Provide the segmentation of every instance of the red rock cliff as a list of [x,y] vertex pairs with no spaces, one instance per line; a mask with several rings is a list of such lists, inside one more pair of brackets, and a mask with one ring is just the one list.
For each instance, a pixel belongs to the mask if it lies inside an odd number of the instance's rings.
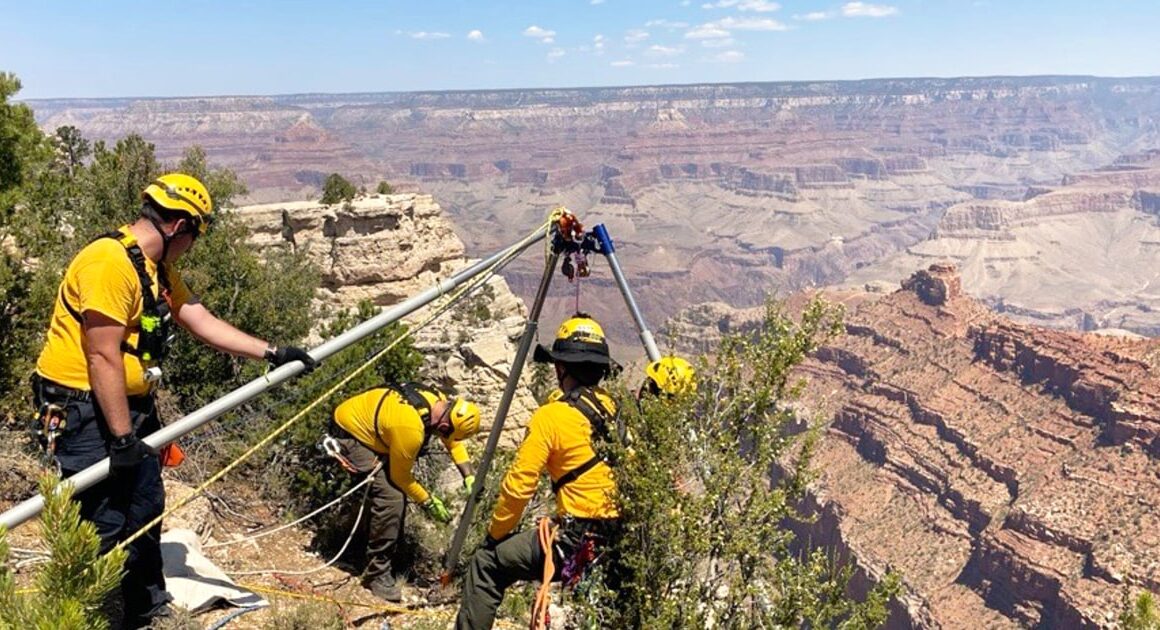
[[903,575],[908,594],[890,622],[893,627],[1109,627],[1114,623],[1124,586],[1160,589],[1160,344],[1056,331],[1010,323],[965,296],[953,265],[935,265],[905,281],[901,290],[850,310],[846,335],[820,351],[801,369],[810,386],[805,399],[828,423],[827,437],[819,448],[812,508],[820,517],[808,530],[813,539],[852,556],[864,581],[891,567]]

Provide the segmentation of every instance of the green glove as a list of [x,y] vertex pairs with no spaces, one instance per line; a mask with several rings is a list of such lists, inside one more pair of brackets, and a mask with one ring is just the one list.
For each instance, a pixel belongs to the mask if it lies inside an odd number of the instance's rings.
[[450,523],[451,519],[450,513],[442,501],[438,497],[431,495],[427,501],[422,504],[423,508],[432,519],[441,523]]
[[470,495],[473,491],[474,485],[476,478],[474,475],[468,475],[463,478],[463,484],[466,494]]

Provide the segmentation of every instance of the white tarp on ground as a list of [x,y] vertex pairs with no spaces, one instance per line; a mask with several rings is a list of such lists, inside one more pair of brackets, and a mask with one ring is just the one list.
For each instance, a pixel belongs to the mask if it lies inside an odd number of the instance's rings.
[[175,604],[195,613],[209,609],[220,603],[243,608],[263,607],[268,605],[267,601],[254,593],[238,586],[222,571],[202,554],[200,542],[195,532],[187,529],[174,529],[163,533],[161,537],[161,547],[167,591],[173,596]]

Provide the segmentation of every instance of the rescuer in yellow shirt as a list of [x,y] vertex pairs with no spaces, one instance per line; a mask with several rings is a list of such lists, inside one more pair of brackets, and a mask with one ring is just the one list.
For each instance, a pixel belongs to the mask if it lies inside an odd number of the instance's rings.
[[407,498],[419,504],[431,518],[441,523],[450,523],[451,515],[441,500],[426,489],[413,477],[412,468],[431,436],[438,436],[463,477],[465,487],[469,493],[475,480],[463,441],[476,433],[480,425],[480,411],[474,403],[460,398],[453,398],[438,390],[413,383],[399,383],[369,390],[345,401],[336,408],[329,432],[337,444],[337,449],[328,448],[349,472],[357,476],[374,475],[367,497],[370,509],[366,570],[363,576],[363,585],[384,600],[397,602],[402,600],[402,588],[392,569],[396,546],[402,532]]
[[624,431],[618,426],[617,403],[598,385],[614,365],[601,326],[591,318],[580,314],[562,323],[551,349],[538,345],[533,358],[538,362],[553,362],[561,395],[540,407],[529,421],[526,435],[502,481],[485,543],[473,556],[466,575],[456,626],[461,629],[490,628],[507,588],[517,581],[539,579],[546,559],[535,528],[512,534],[527,504],[535,492],[542,472],[547,471],[556,494],[558,534],[552,546],[557,569],[553,580],[559,580],[566,565],[572,566],[582,544],[603,544],[616,534],[618,511],[613,499],[616,487],[611,467],[597,452],[597,440],[623,439]]
[[[171,173],[159,177],[144,188],[139,219],[89,243],[71,260],[60,285],[32,383],[41,442],[64,476],[70,476],[108,457],[111,469],[107,479],[76,495],[82,517],[94,524],[104,553],[164,512],[165,497],[158,454],[140,440],[161,427],[152,393],[171,337],[171,322],[182,326],[207,345],[238,356],[268,360],[277,366],[297,359],[311,369],[315,363],[308,353],[296,347],[277,347],[245,333],[213,315],[189,290],[174,266],[212,222],[212,202],[205,185],[190,175]],[[103,606],[111,628],[148,626],[153,617],[165,615],[170,596],[165,589],[159,543],[160,523],[126,547],[128,554],[121,586]]]

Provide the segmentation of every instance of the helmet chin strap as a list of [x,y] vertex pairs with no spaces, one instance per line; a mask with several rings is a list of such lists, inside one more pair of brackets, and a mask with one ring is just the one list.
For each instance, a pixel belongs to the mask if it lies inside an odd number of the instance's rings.
[[159,263],[163,264],[167,261],[167,257],[171,241],[177,235],[167,235],[164,230],[160,221],[154,212],[150,212],[147,217],[162,239],[163,244],[162,255]]

